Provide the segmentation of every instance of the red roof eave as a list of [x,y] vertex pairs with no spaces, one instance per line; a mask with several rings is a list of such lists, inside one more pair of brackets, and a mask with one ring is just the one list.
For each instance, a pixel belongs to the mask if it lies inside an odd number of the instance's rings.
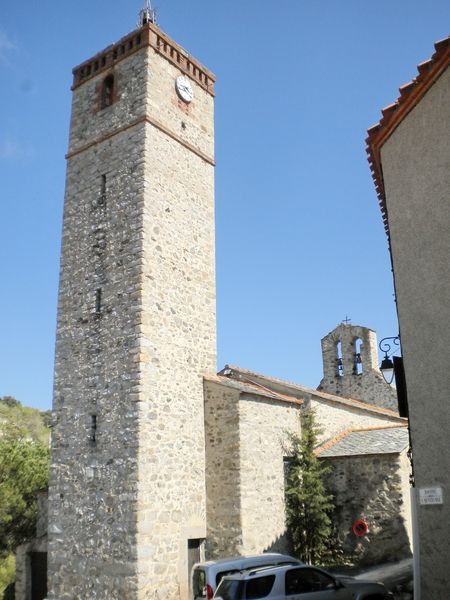
[[368,136],[366,140],[366,151],[379,202],[386,233],[389,238],[389,230],[384,183],[380,153],[383,145],[405,117],[415,106],[450,64],[450,37],[435,43],[435,52],[430,59],[418,65],[418,75],[410,82],[399,88],[400,95],[396,102],[382,109],[382,117],[377,124],[368,129]]

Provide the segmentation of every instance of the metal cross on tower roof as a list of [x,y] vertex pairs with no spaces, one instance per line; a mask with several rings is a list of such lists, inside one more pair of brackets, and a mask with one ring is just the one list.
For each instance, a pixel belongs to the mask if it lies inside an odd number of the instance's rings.
[[146,0],[145,3],[144,8],[139,12],[139,16],[138,27],[141,27],[145,25],[150,22],[156,24],[156,10],[152,8],[152,4],[151,0]]

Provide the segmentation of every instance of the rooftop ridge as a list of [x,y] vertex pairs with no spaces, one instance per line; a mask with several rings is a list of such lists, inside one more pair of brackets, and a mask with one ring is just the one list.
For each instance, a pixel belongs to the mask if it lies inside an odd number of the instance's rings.
[[366,427],[358,427],[352,428],[352,432],[357,432],[372,431],[376,430],[393,429],[399,429],[408,427],[408,423],[407,422],[405,423],[391,424],[381,425],[377,425]]
[[291,400],[295,400],[297,402],[301,402],[303,405],[303,400],[301,400],[289,395],[280,393],[270,389],[265,386],[262,385],[257,382],[249,380],[248,379],[246,383],[248,383],[257,388],[267,392],[279,398],[284,400],[285,399],[291,401]]
[[99,74],[112,68],[122,60],[145,47],[150,46],[214,97],[215,75],[193,57],[153,23],[149,22],[135,30],[77,66],[73,70],[73,90]]
[[323,452],[327,450],[346,437],[352,432],[352,429],[347,429],[342,431],[337,434],[332,438],[320,445],[318,448],[314,449],[314,456],[320,456]]
[[263,374],[238,367],[238,366],[230,364],[226,364],[224,368],[218,373],[221,373],[227,369],[246,375],[254,375],[276,383],[287,385],[305,394],[311,394],[333,402],[349,405],[353,404],[357,408],[378,414],[382,414],[405,421],[404,417],[400,417],[399,413],[391,409],[380,407],[363,401],[348,397],[340,396],[321,391],[313,388],[309,388],[292,382],[274,377],[267,376]]
[[391,409],[382,407],[349,397],[340,396],[316,390],[312,393],[334,402],[351,403],[356,405],[363,410],[366,410],[383,414],[404,420],[404,418],[400,416],[398,412]]
[[212,382],[226,385],[235,389],[239,389],[243,392],[250,393],[275,400],[301,405],[304,404],[303,400],[292,396],[281,394],[258,384],[249,382],[244,382],[239,380],[231,379],[229,377],[222,375],[203,374],[203,379]]
[[239,366],[227,363],[223,370],[230,369],[238,372],[244,374],[252,375],[283,384],[287,384],[297,388],[306,389],[306,388],[288,380],[284,380],[276,377],[266,375],[262,373],[239,367]]
[[382,117],[379,122],[368,129],[368,136],[366,140],[366,149],[369,164],[378,198],[383,221],[386,233],[389,238],[389,227],[387,211],[383,175],[381,165],[380,152],[382,146],[405,117],[415,106],[444,71],[450,63],[450,36],[435,43],[435,51],[431,58],[417,65],[418,75],[413,79],[399,88],[400,95],[395,102],[382,109]]

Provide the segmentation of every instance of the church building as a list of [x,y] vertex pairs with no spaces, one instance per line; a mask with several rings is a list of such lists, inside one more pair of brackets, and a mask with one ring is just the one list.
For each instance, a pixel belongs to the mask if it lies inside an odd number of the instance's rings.
[[[397,412],[395,391],[383,381],[378,368],[375,332],[343,322],[322,340],[324,376],[317,391],[228,364],[216,374],[215,262],[214,249],[214,74],[156,26],[153,13],[148,7],[140,13],[140,27],[74,69],[72,112],[68,153],[58,311],[47,537],[41,523],[39,540],[19,550],[16,598],[29,598],[33,555],[48,553],[48,600],[101,600],[188,599],[190,568],[195,561],[232,555],[286,549],[284,486],[287,431],[299,430],[299,412],[314,408],[324,432],[317,454],[335,466],[330,484],[340,506],[338,529],[345,547],[368,562],[403,557],[411,551],[408,494],[407,423]],[[368,524],[363,538],[352,534],[352,524],[359,518]]]

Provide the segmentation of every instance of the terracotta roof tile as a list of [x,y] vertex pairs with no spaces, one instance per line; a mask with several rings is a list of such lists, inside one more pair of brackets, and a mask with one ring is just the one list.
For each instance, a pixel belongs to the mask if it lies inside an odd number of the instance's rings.
[[450,36],[434,44],[435,51],[431,58],[417,65],[418,75],[410,82],[399,88],[400,95],[396,102],[382,109],[382,117],[378,123],[368,129],[368,135],[366,139],[368,159],[379,201],[383,220],[386,232],[389,237],[389,230],[383,177],[380,158],[380,151],[382,146],[405,117],[421,99],[433,84],[450,64]]

